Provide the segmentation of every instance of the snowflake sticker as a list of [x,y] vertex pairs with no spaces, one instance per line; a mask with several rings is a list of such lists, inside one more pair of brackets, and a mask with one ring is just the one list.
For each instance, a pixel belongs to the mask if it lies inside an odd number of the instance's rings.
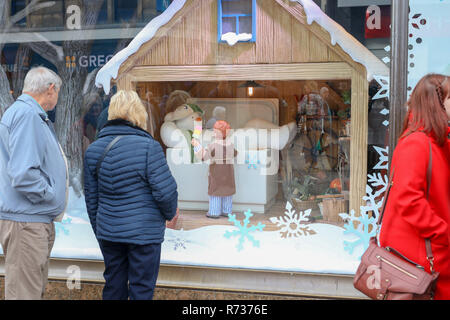
[[[388,115],[390,111],[386,108],[383,108],[380,112],[380,114],[384,115],[382,116],[386,116]],[[385,127],[389,126],[389,122],[388,120],[384,120],[382,123]]]
[[308,222],[311,211],[311,209],[306,210],[297,214],[296,214],[295,210],[292,210],[292,206],[290,202],[287,202],[286,207],[285,215],[278,218],[274,217],[270,218],[270,221],[280,227],[281,227],[280,232],[281,237],[284,238],[296,237],[304,235],[304,236],[316,234],[316,232],[301,222]]
[[366,195],[362,198],[369,204],[366,206],[362,206],[361,210],[366,213],[373,212],[377,218],[380,213],[380,209],[383,203],[384,197],[381,197],[385,192],[389,183],[387,175],[381,175],[380,173],[372,175],[368,174],[368,182],[372,184],[366,186]]
[[[362,245],[365,251],[369,247],[370,238],[375,237],[377,233],[377,222],[384,199],[384,194],[388,186],[388,176],[380,173],[376,173],[372,174],[368,174],[368,183],[366,186],[366,194],[363,198],[366,204],[360,207],[360,214],[356,215],[355,211],[351,210],[350,214],[344,213],[338,214],[345,222],[346,220],[344,235],[353,235],[357,237],[357,240],[349,241],[344,239],[344,249],[352,254],[355,248]],[[374,147],[380,156],[378,164],[374,166],[374,169],[386,170],[388,165],[388,147],[384,148],[376,147]]]
[[[373,216],[369,217],[369,215],[363,213],[359,216],[356,216],[353,209],[350,214],[343,213],[339,214],[342,219],[347,222],[344,226],[345,229],[344,234],[352,234],[357,236],[357,240],[350,241],[344,240],[344,250],[345,250],[352,254],[355,248],[361,245],[363,246],[364,251],[369,247],[370,238],[376,236],[377,231],[376,220]],[[356,221],[356,227],[354,226]]]
[[182,229],[181,229],[178,234],[178,235],[166,241],[173,243],[173,250],[176,251],[179,249],[187,249],[186,244],[191,242],[191,241],[186,239],[184,230]]
[[376,146],[374,146],[374,148],[377,152],[379,156],[379,162],[372,168],[375,170],[387,170],[388,168],[388,161],[389,147],[383,148]]
[[[385,64],[389,64],[391,60],[389,56],[386,56],[382,58],[382,60]],[[390,46],[386,46],[384,49],[385,52],[390,53],[391,49],[391,47]]]
[[389,76],[384,76],[374,75],[374,78],[376,81],[381,87],[379,91],[373,96],[372,100],[380,99],[384,99],[385,98],[389,99],[390,87],[390,80]]
[[60,235],[62,233],[67,236],[70,232],[69,233],[69,229],[66,228],[65,225],[71,224],[72,220],[71,218],[66,217],[60,222],[56,222],[55,225],[55,232],[56,236]]
[[251,169],[253,167],[255,169],[257,169],[260,164],[260,160],[258,158],[257,160],[257,155],[252,155],[252,157],[251,158],[248,154],[245,161],[245,162],[248,166],[248,169]]
[[253,215],[250,209],[244,212],[245,218],[242,225],[240,221],[236,220],[236,214],[228,214],[229,221],[234,223],[234,224],[238,229],[231,232],[227,230],[224,236],[228,239],[235,236],[239,236],[239,240],[236,247],[240,252],[243,248],[243,244],[246,238],[252,243],[254,247],[259,247],[259,240],[256,240],[250,233],[257,231],[263,231],[265,225],[260,222],[256,225],[248,226],[250,222],[250,219]]

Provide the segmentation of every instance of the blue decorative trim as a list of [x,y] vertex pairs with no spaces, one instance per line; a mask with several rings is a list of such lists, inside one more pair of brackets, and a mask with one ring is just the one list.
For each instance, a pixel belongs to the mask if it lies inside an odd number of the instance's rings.
[[252,38],[247,41],[239,41],[242,42],[256,42],[256,0],[251,0],[252,9],[250,14],[223,14],[223,9],[222,2],[239,2],[243,0],[218,0],[218,29],[217,27],[218,35],[218,39],[217,37],[219,43],[226,43],[222,40],[223,28],[223,18],[235,18],[236,28],[236,34],[240,34],[240,26],[239,19],[242,17],[251,17],[252,21],[251,25],[252,31],[251,29]]
[[218,42],[224,42],[221,39],[223,23],[222,25],[222,0],[218,0],[217,3],[218,1]]

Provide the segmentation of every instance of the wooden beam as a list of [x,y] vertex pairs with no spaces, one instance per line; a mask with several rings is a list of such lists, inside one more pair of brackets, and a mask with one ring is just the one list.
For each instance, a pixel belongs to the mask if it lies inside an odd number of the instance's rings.
[[263,64],[241,65],[205,65],[183,66],[142,66],[133,68],[129,73],[137,82],[174,81],[180,81],[181,78],[185,81],[219,81],[226,80],[231,81],[252,79],[253,80],[340,80],[352,78],[352,69],[347,63],[341,62],[333,62],[331,63],[308,63],[286,64]]
[[117,90],[132,90],[136,91],[136,83],[135,79],[131,76],[127,74],[123,76],[117,81]]
[[366,195],[367,173],[367,159],[368,137],[368,83],[366,79],[366,75],[353,70],[351,82],[351,130],[350,153],[350,196],[349,213],[352,209],[356,212],[360,212],[360,206],[364,205],[363,197]]

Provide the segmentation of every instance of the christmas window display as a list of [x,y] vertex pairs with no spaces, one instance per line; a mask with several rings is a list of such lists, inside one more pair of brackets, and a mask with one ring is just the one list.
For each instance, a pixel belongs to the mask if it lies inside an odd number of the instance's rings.
[[[387,77],[387,68],[362,45],[330,19],[311,1],[291,1],[273,0],[247,1],[254,3],[254,42],[221,43],[218,38],[218,0],[174,0],[163,13],[150,21],[125,49],[116,54],[96,75],[96,83],[108,95],[119,89],[134,90],[138,92],[150,115],[148,129],[164,148],[172,172],[177,180],[180,197],[180,216],[167,226],[161,263],[202,266],[352,274],[359,261],[358,252],[348,253],[343,243],[356,234],[344,234],[346,220],[340,214],[358,210],[366,193],[367,107],[369,80]],[[189,145],[192,137],[200,132],[205,147],[211,142],[213,123],[218,120],[225,120],[231,124],[231,136],[238,151],[234,170],[236,185],[232,214],[213,220],[205,217],[208,207],[207,178],[208,164],[195,158],[194,146]],[[87,218],[83,197],[71,188],[66,216],[57,226],[57,238],[52,256],[58,258],[103,259]]]
[[[221,43],[218,38],[218,1],[172,1],[165,12],[151,21],[126,48],[117,54],[97,73],[96,82],[109,95],[112,85],[119,89],[137,90],[150,115],[148,129],[164,148],[169,166],[178,184],[180,215],[167,227],[161,258],[162,263],[200,266],[341,273],[352,273],[359,258],[357,250],[350,255],[344,246],[344,241],[350,241],[353,235],[344,234],[346,220],[339,216],[362,204],[365,187],[368,82],[376,75],[386,76],[386,67],[382,62],[309,2],[261,1],[257,1],[254,15],[257,36],[255,42]],[[213,142],[213,123],[222,119],[231,125],[230,137],[237,151],[233,164],[236,190],[232,200],[233,208],[230,214],[214,219],[206,217],[209,205],[208,190],[209,162],[196,159],[192,137],[201,137],[204,148]],[[191,15],[193,9],[200,14]]]
[[[180,215],[168,225],[162,255],[162,263],[217,267],[345,273],[353,272],[359,258],[357,250],[349,254],[344,245],[344,241],[352,241],[356,233],[344,232],[349,217],[341,215],[364,204],[367,158],[367,107],[370,81],[376,76],[387,76],[387,67],[369,51],[324,14],[312,1],[256,1],[253,15],[255,42],[222,43],[217,36],[223,19],[218,9],[224,1],[180,1],[173,1],[163,15],[151,21],[127,48],[111,59],[97,75],[96,83],[109,93],[112,79],[119,89],[136,90],[145,102],[152,117],[151,131],[164,147],[168,164],[178,184]],[[231,125],[229,138],[238,152],[233,162],[236,193],[232,197],[233,213],[209,220],[208,175],[210,163],[195,157],[197,145],[191,143],[193,136],[201,137],[201,146],[206,147],[214,140],[213,123],[224,120]],[[200,14],[191,15],[192,10]]]
[[154,134],[165,148],[169,166],[178,183],[179,193],[179,207],[183,210],[193,210],[200,214],[208,211],[208,164],[199,162],[194,156],[194,148],[190,144],[195,128],[195,120],[200,118],[204,146],[211,142],[213,122],[224,119],[231,124],[231,137],[238,151],[235,170],[237,191],[233,198],[233,209],[242,212],[250,208],[254,213],[265,214],[268,219],[281,213],[271,207],[283,208],[287,200],[298,210],[313,209],[309,222],[325,221],[339,225],[344,224],[338,213],[347,212],[349,205],[350,151],[350,108],[349,91],[350,85],[348,81],[259,81],[250,98],[242,82],[202,82],[142,83],[137,89],[141,96],[147,95],[150,114],[155,114],[154,110],[165,110],[165,117],[158,116],[158,122],[152,124]]

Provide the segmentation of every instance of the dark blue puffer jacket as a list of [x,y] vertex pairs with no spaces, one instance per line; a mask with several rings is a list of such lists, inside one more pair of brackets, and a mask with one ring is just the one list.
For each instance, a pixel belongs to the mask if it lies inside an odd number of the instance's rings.
[[[163,242],[166,220],[170,220],[176,215],[178,193],[176,183],[168,167],[161,145],[152,138],[150,134],[126,121],[118,119],[108,122],[99,134],[99,138],[88,147],[84,159],[84,176],[85,196],[88,214],[95,234],[98,239],[142,245]],[[97,181],[96,170],[97,163],[107,146],[117,135],[124,135],[109,151],[102,162]]]

